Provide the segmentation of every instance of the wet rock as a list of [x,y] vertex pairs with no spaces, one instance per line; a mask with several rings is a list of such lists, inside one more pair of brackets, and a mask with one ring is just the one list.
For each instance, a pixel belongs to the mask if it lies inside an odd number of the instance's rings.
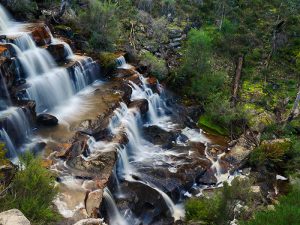
[[30,150],[36,155],[42,151],[46,146],[46,143],[44,142],[39,142],[37,143],[36,143],[32,146]]
[[73,29],[69,27],[64,25],[58,25],[54,27],[57,34],[64,36],[68,38],[73,38],[74,34],[72,30]]
[[16,209],[13,209],[0,213],[0,224],[3,225],[28,225],[32,224],[30,222],[24,215],[20,210]]
[[70,147],[69,147],[62,153],[61,151],[58,155],[62,158],[66,158],[67,160],[71,160],[81,155],[82,154],[88,155],[89,148],[87,142],[88,141],[90,137],[80,132],[77,132],[73,139],[74,139]]
[[197,179],[197,183],[200,184],[209,185],[213,185],[217,184],[217,178],[215,176],[214,172],[210,169],[208,170],[201,176]]
[[128,107],[131,108],[135,108],[140,109],[138,110],[142,113],[140,114],[145,114],[147,113],[149,109],[149,105],[147,100],[145,99],[141,99],[139,100],[135,100],[130,103]]
[[168,145],[173,142],[175,142],[179,134],[180,133],[174,132],[169,132],[163,129],[158,126],[154,125],[150,126],[143,127],[144,136],[146,140],[147,140],[154,144],[159,145]]
[[54,116],[49,114],[43,113],[44,114],[39,114],[37,117],[37,122],[39,125],[46,126],[54,126],[58,125],[58,119]]
[[0,174],[3,176],[0,176],[0,186],[2,185],[6,186],[9,185],[14,176],[17,171],[17,167],[9,161],[7,163],[0,165]]
[[93,175],[100,174],[111,174],[112,169],[115,163],[117,155],[115,150],[111,150],[113,151],[105,152],[98,152],[92,156],[87,158],[85,158],[81,155],[79,155],[75,157],[69,157],[69,158],[66,162],[69,167],[82,171],[83,174]]
[[42,24],[36,25],[38,24],[34,24],[34,27],[27,28],[31,30],[31,35],[33,39],[38,46],[41,46],[46,45],[51,43],[51,36],[49,30],[49,29],[46,25]]
[[51,55],[52,55],[55,60],[55,61],[60,62],[65,60],[67,56],[68,56],[64,46],[62,43],[58,43],[60,44],[52,44],[48,45],[47,49]]

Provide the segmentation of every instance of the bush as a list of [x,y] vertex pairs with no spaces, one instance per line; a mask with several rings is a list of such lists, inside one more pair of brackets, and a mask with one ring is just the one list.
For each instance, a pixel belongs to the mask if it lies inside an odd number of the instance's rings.
[[275,206],[275,210],[261,211],[256,213],[254,217],[254,218],[249,221],[245,222],[241,222],[242,225],[260,225],[264,224],[269,225],[278,225],[289,224],[293,225],[300,224],[300,192],[299,187],[294,187],[294,188],[288,195],[284,196],[279,199],[279,204]]
[[32,222],[39,225],[48,224],[52,221],[56,220],[58,216],[54,211],[52,207],[52,202],[57,193],[57,189],[55,187],[55,179],[51,175],[49,171],[41,166],[41,160],[38,158],[34,158],[33,154],[27,153],[21,158],[20,169],[15,176],[8,193],[1,201],[0,210],[6,210],[16,208],[22,211],[27,218]]
[[274,164],[278,163],[283,161],[285,156],[288,152],[292,146],[291,140],[287,139],[276,139],[278,140],[268,141],[263,141],[259,147],[255,149],[253,153],[252,152],[250,161],[255,164],[261,164],[265,162],[270,162]]
[[114,46],[118,39],[120,35],[120,25],[118,17],[116,14],[117,5],[108,1],[103,1],[105,2],[94,0],[89,0],[89,7],[85,10],[80,12],[79,18],[79,22],[81,30],[86,32],[90,36],[89,43],[91,47],[95,50],[113,50]]
[[245,204],[249,204],[253,201],[253,196],[250,189],[251,189],[252,181],[248,179],[235,178],[232,182],[230,187],[227,183],[224,183],[224,187],[211,198],[191,199],[187,201],[186,206],[186,220],[189,221],[198,222],[201,224],[215,224],[219,225],[224,224],[228,224],[228,221],[232,220],[234,216],[234,209],[237,202],[241,202]]
[[141,54],[140,58],[143,64],[147,65],[150,69],[150,73],[158,79],[161,80],[165,78],[167,76],[168,72],[166,65],[164,60],[157,57],[151,53],[147,51],[146,51]]
[[31,0],[11,0],[9,1],[8,1],[7,5],[11,10],[14,14],[19,14],[24,18],[32,19],[33,15],[37,10],[38,8],[36,2]]

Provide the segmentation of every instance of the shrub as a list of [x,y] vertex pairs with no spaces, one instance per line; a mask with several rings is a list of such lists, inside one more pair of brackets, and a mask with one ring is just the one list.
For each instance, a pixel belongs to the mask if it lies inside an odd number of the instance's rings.
[[189,221],[198,222],[201,224],[217,224],[219,225],[224,224],[228,224],[228,221],[232,220],[234,216],[234,212],[233,211],[237,202],[242,202],[245,204],[249,204],[253,201],[253,196],[250,189],[251,189],[252,181],[249,179],[245,179],[235,178],[232,182],[230,187],[225,181],[224,187],[211,198],[207,198],[193,199],[188,200],[186,204],[186,220]]
[[282,162],[286,157],[292,146],[292,142],[288,139],[276,139],[278,140],[268,141],[263,141],[260,146],[255,149],[252,153],[250,157],[250,161],[252,165],[261,165],[267,162],[273,164],[273,165],[277,165]]
[[116,60],[117,56],[115,54],[107,52],[103,52],[101,53],[100,53],[99,57],[100,61],[100,65],[105,69],[109,71],[110,71],[116,68]]
[[22,211],[27,218],[35,224],[41,225],[44,224],[48,224],[52,221],[56,220],[58,216],[54,211],[52,207],[52,202],[57,193],[57,189],[55,187],[55,179],[51,175],[49,171],[41,166],[41,161],[39,158],[35,158],[31,153],[27,153],[21,158],[19,170],[15,176],[8,193],[1,201],[0,210],[7,210],[12,208],[16,208]]
[[32,19],[33,15],[38,8],[36,2],[31,0],[11,0],[7,2],[8,6],[11,10],[13,12],[19,14],[24,18],[24,17],[27,18]]
[[141,54],[140,58],[143,64],[147,65],[150,69],[150,73],[154,76],[160,80],[164,79],[167,76],[168,72],[166,65],[164,60],[157,57],[151,53],[147,51],[146,51]]
[[116,14],[117,5],[108,1],[103,1],[105,2],[94,0],[89,0],[89,7],[85,10],[80,13],[79,17],[79,21],[80,27],[82,31],[86,31],[89,36],[90,36],[89,43],[92,48],[96,50],[114,50],[114,45],[119,37],[120,33],[120,26],[118,18]]
[[296,224],[300,224],[300,192],[299,187],[294,187],[294,189],[287,195],[286,196],[282,196],[279,200],[279,204],[275,206],[275,210],[262,211],[258,212],[254,215],[254,218],[249,221],[245,222],[241,222],[242,225],[260,225],[264,224],[271,225]]

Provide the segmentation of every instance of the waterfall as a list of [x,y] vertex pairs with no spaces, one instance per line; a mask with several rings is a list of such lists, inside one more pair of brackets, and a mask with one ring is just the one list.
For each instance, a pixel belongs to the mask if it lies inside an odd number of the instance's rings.
[[71,80],[69,79],[69,75],[66,70],[60,68],[56,68],[42,76],[36,77],[27,81],[32,85],[26,91],[29,99],[34,99],[36,102],[36,112],[42,112],[47,111],[62,103],[67,100],[75,94],[75,90],[73,88]]
[[132,67],[131,65],[127,64],[124,56],[121,56],[119,57],[115,60],[118,68],[121,69],[131,69]]
[[106,207],[109,219],[109,224],[114,225],[129,225],[126,221],[121,215],[118,209],[111,193],[109,189],[106,187],[104,190],[103,196],[106,204]]
[[2,6],[1,4],[0,7],[0,32],[6,31],[8,28],[11,22],[10,23],[10,19],[8,13],[6,11]]
[[5,144],[8,151],[8,154],[10,158],[14,158],[16,156],[17,148],[29,138],[31,134],[31,125],[29,120],[28,119],[29,116],[25,113],[23,109],[19,108],[11,107],[6,110],[0,112],[0,119],[5,122],[2,122],[1,134],[1,138]]

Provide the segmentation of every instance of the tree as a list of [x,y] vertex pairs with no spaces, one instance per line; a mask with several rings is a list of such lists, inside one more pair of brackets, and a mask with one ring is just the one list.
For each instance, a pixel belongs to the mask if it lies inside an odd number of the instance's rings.
[[81,11],[79,17],[80,27],[82,31],[86,31],[90,37],[89,42],[90,46],[95,50],[113,50],[114,46],[118,39],[120,35],[120,26],[118,17],[116,14],[117,4],[113,3],[110,1],[106,1],[90,0],[89,3],[88,9]]

